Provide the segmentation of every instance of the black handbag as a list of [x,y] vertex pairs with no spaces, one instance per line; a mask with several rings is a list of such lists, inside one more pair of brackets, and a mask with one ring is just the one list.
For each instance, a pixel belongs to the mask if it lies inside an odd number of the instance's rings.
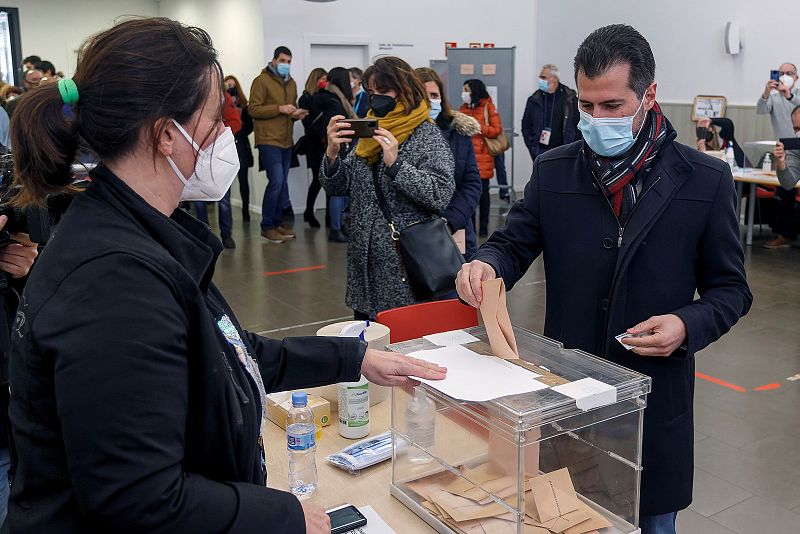
[[439,217],[410,224],[401,231],[396,228],[379,180],[379,163],[372,166],[374,186],[380,208],[388,224],[393,241],[397,243],[408,280],[416,299],[421,301],[439,298],[455,290],[455,278],[465,260],[460,252],[450,232],[445,219]]

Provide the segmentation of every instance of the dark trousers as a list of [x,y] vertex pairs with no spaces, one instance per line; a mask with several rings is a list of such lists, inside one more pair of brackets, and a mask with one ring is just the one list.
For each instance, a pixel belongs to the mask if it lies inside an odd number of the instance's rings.
[[[230,188],[221,200],[217,202],[218,208],[218,221],[220,228],[220,232],[221,236],[231,236],[232,232],[232,212],[230,198]],[[208,213],[208,204],[213,204],[210,202],[204,202],[196,201],[194,204],[198,219],[208,225],[209,224]]]
[[242,206],[243,212],[249,211],[250,199],[249,176],[249,167],[243,166],[240,159],[240,169],[237,176],[238,176],[240,196],[242,201]]
[[486,179],[481,179],[482,191],[479,204],[479,233],[483,234],[488,231],[488,225],[490,205],[490,194],[489,190],[490,180]]
[[798,230],[798,214],[796,196],[796,189],[790,191],[778,186],[776,195],[779,202],[778,220],[776,222],[776,230],[778,234],[786,238],[793,240],[797,238]]
[[258,145],[260,163],[266,172],[268,183],[264,195],[262,205],[262,219],[261,226],[262,230],[268,230],[280,226],[282,221],[282,212],[287,206],[291,207],[288,196],[288,178],[291,162],[292,148],[284,148],[268,145]]
[[321,189],[321,184],[319,178],[319,174],[320,170],[319,166],[311,167],[312,175],[312,181],[309,186],[307,196],[305,212],[313,215],[316,200]]
[[[508,186],[506,167],[505,164],[505,152],[494,156],[495,171],[498,185],[503,186]],[[509,189],[500,189],[499,196],[504,199],[509,196]]]

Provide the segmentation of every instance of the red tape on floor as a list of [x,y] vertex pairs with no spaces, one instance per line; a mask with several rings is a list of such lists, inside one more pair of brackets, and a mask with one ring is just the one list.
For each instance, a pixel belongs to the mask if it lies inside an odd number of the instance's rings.
[[754,391],[767,391],[777,389],[781,387],[781,384],[777,383],[772,383],[754,388]]
[[744,393],[748,391],[745,388],[717,378],[704,374],[700,372],[696,372],[695,374],[697,378],[713,383],[732,390]]
[[263,273],[264,276],[272,276],[302,272],[320,270],[325,269],[327,265],[315,265],[317,266],[304,267],[300,268],[288,269],[278,271],[266,272]]

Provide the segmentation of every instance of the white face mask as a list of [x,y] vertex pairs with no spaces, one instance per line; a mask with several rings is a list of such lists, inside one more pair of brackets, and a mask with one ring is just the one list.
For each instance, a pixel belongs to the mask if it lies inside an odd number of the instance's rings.
[[468,105],[471,104],[471,95],[470,93],[465,91],[461,93],[463,103]]
[[789,89],[791,90],[794,85],[795,81],[793,77],[786,74],[780,77],[780,82]]
[[234,137],[230,128],[226,127],[222,134],[207,148],[202,150],[193,139],[178,122],[173,119],[173,122],[182,134],[198,153],[194,173],[187,179],[178,168],[173,159],[168,156],[167,160],[175,173],[185,186],[181,196],[181,201],[218,201],[222,199],[237,175],[239,168],[239,160]]

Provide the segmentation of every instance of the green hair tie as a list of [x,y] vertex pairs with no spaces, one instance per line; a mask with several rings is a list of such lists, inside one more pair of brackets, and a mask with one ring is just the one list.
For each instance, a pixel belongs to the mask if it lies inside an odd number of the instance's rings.
[[68,105],[75,105],[79,99],[78,89],[76,83],[71,79],[62,79],[58,81],[58,86],[63,102]]

